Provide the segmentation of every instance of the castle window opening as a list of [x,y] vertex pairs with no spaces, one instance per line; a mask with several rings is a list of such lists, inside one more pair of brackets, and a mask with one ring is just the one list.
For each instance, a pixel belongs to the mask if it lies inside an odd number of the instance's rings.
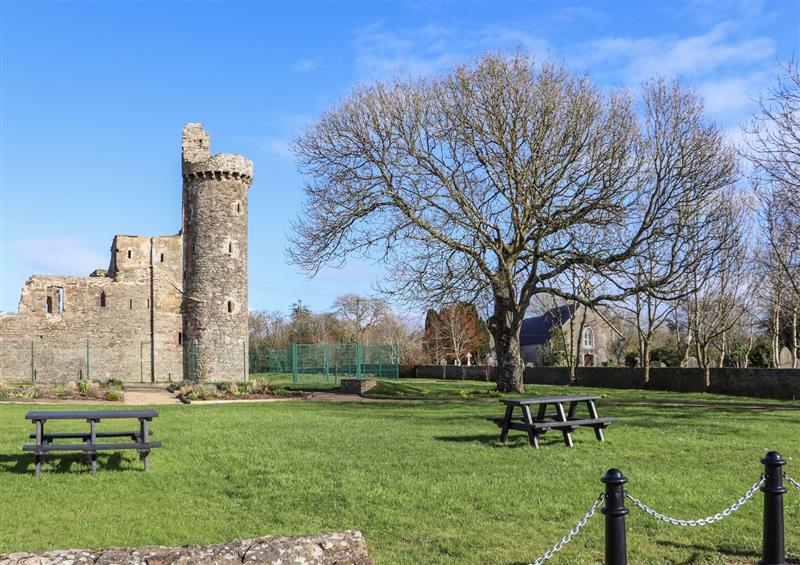
[[183,341],[182,332],[178,332],[178,344],[181,345],[182,345]]
[[64,287],[52,286],[47,288],[47,293],[46,298],[45,309],[48,314],[62,314],[64,311]]
[[150,301],[148,298],[146,301],[146,308],[150,309]]
[[106,293],[103,291],[101,291],[99,301],[99,306],[102,307],[106,307]]
[[236,207],[237,214],[241,212],[241,204],[237,202]]
[[130,258],[132,257],[132,251],[129,249],[127,252],[127,257]]
[[227,309],[228,313],[232,313],[233,309],[233,305],[232,301],[229,300],[227,303]]
[[233,252],[233,245],[230,241],[228,247],[228,252],[231,253]]
[[133,300],[131,299],[129,299],[129,309],[132,309],[133,305]]
[[164,263],[164,253],[161,253],[160,256],[160,262]]

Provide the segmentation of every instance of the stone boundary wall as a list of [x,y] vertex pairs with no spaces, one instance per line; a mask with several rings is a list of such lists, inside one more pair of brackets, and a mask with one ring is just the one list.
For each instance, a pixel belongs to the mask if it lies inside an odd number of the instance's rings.
[[[761,369],[711,368],[710,373],[710,386],[706,388],[703,368],[650,368],[650,383],[645,385],[643,368],[633,368],[581,367],[576,369],[576,385],[581,386],[629,389],[648,389],[679,392],[705,392],[739,396],[746,396],[781,399],[800,399],[800,369]],[[495,380],[495,366],[476,366],[402,365],[400,369],[400,378],[416,378],[458,380]],[[524,372],[524,384],[538,384],[569,385],[569,369],[562,367],[527,367]]]
[[311,536],[286,537],[272,536],[251,540],[237,540],[226,544],[206,546],[185,546],[180,548],[148,547],[129,549],[116,548],[98,551],[82,550],[60,550],[38,553],[24,553],[0,554],[0,565],[145,565],[174,564],[215,565],[233,563],[282,565],[292,563],[331,565],[373,565],[373,560],[368,557],[366,545],[362,534],[354,529],[343,532]]

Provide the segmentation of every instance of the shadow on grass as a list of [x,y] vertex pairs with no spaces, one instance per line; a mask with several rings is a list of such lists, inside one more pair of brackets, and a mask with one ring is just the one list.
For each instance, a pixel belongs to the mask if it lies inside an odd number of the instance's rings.
[[[87,456],[80,454],[59,454],[48,456],[42,469],[42,474],[55,473],[70,473],[89,472],[90,466]],[[29,475],[34,475],[35,463],[34,455],[29,453],[15,455],[0,455],[0,473],[7,473]],[[122,453],[109,453],[107,454],[99,454],[97,458],[98,472],[105,471],[118,472],[136,470],[136,466],[130,461],[124,458]]]
[[[435,440],[453,443],[479,443],[489,447],[506,449],[513,448],[525,448],[533,449],[529,441],[527,435],[517,435],[509,436],[507,442],[504,443],[499,440],[498,434],[484,435],[479,435],[438,436],[433,437]],[[564,444],[563,439],[560,435],[556,436],[544,437],[540,435],[538,439],[540,447],[547,446],[553,444]]]
[[[702,552],[705,554],[720,554],[732,557],[739,557],[743,559],[742,563],[756,563],[762,556],[758,553],[724,545],[714,546],[702,544],[691,544],[672,541],[657,540],[655,544],[674,548],[692,551],[693,555],[686,561],[680,562],[680,565],[689,565],[706,562],[701,559],[701,555],[695,552]],[[800,560],[790,555],[786,555],[786,561],[787,565],[800,565]]]

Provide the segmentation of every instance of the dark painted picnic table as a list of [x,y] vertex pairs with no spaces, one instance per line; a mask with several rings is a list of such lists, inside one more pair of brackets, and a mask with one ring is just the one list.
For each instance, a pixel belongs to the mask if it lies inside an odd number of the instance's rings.
[[[604,441],[603,429],[613,422],[614,418],[607,417],[603,418],[599,417],[595,403],[600,400],[600,396],[588,395],[571,395],[567,396],[555,396],[515,399],[500,399],[506,408],[504,417],[492,419],[502,428],[500,439],[501,443],[506,441],[509,430],[527,431],[532,447],[539,448],[538,438],[549,430],[554,429],[560,430],[563,434],[565,444],[569,447],[573,446],[571,432],[580,427],[589,427],[593,428],[598,441]],[[580,405],[585,405],[588,412],[588,417],[581,417],[576,414]],[[513,412],[516,407],[522,411],[521,417],[514,418]],[[537,416],[533,417],[531,410],[532,405],[538,407]],[[548,414],[548,407],[552,407],[554,412]]]
[[[92,475],[96,474],[97,466],[97,451],[103,451],[133,449],[137,450],[146,470],[150,464],[149,455],[151,449],[161,447],[160,442],[149,441],[152,434],[149,428],[149,422],[159,414],[154,410],[114,410],[112,411],[33,411],[26,414],[25,418],[32,421],[36,427],[36,431],[28,437],[37,441],[34,445],[23,445],[23,451],[32,451],[35,456],[36,466],[35,473],[37,477],[41,475],[41,467],[47,455],[52,452],[78,451],[87,455],[90,459]],[[49,420],[85,420],[89,425],[89,432],[70,432],[45,433],[45,423]],[[139,419],[138,430],[101,432],[97,432],[97,424],[101,421],[111,419]],[[98,438],[130,438],[132,443],[115,443],[108,441],[98,443]],[[53,443],[62,439],[81,439],[84,443]]]

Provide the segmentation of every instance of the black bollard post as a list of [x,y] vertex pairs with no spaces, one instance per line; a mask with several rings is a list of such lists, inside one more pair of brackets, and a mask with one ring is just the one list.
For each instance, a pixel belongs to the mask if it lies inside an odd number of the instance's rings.
[[605,516],[605,565],[627,565],[626,537],[625,526],[625,516],[630,511],[625,507],[624,484],[628,481],[620,470],[614,468],[608,470],[606,474],[601,480],[606,486],[606,495],[605,506],[600,510]]
[[759,561],[759,565],[786,565],[785,554],[783,495],[789,490],[783,486],[782,471],[782,466],[786,463],[778,452],[771,451],[761,461],[765,467],[765,481],[760,490],[764,493],[763,542],[762,560]]

